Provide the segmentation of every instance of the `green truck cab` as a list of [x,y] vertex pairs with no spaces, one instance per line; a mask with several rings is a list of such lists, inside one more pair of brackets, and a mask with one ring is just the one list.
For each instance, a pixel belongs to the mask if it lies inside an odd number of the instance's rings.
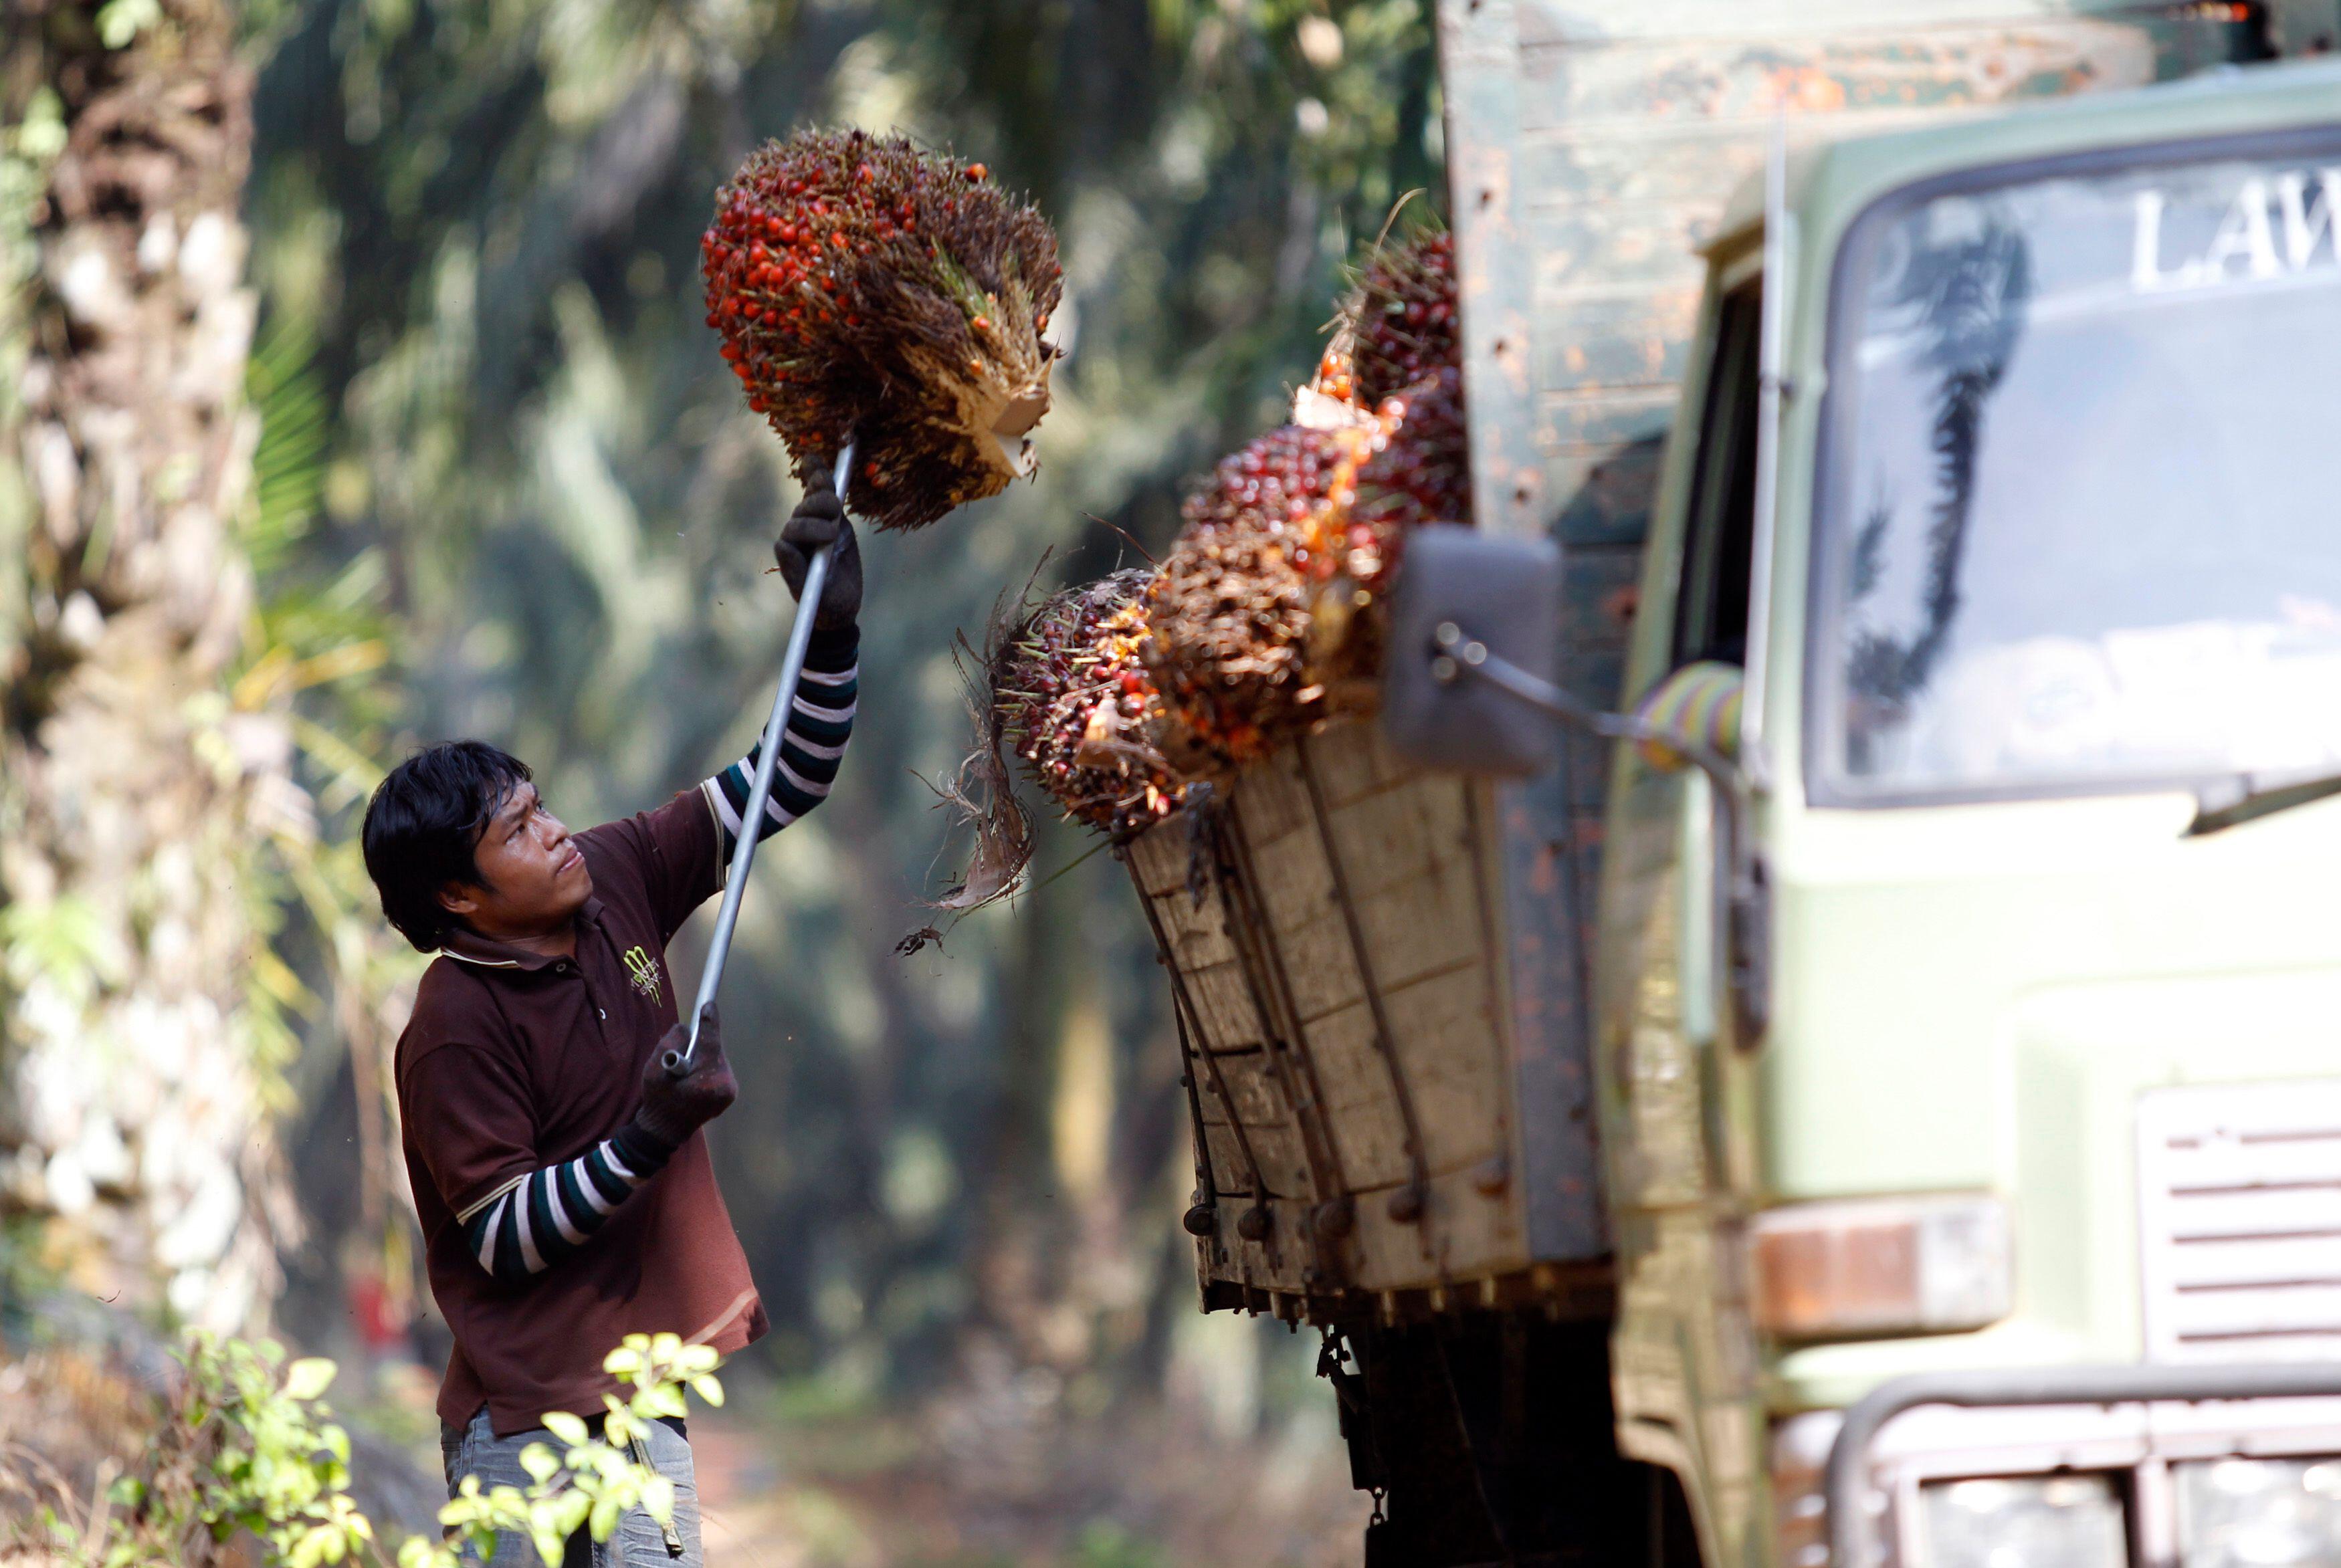
[[[1708,780],[1621,748],[1610,779],[1595,966],[1595,1067],[1619,1278],[1612,1366],[1620,1451],[1679,1478],[1707,1563],[1959,1564],[2322,1563],[2341,1553],[2341,941],[2318,869],[2340,847],[2341,720],[2341,552],[2326,361],[2341,336],[2341,69],[2268,67],[1808,148],[1742,194],[1718,227],[1652,518],[1624,685],[1631,698],[1699,659],[1745,667],[1743,865],[1724,864]],[[1708,918],[1738,870],[1737,918]]]
[[2341,1564],[2341,935],[2320,876],[2341,840],[2341,66],[2272,57],[2330,50],[2341,5],[2103,0],[1438,0],[1476,528],[1416,533],[1393,599],[1380,721],[1329,725],[1122,849],[1169,974],[1197,1149],[1191,1236],[1202,1305],[1320,1328],[1358,1486],[1375,1494],[1367,1567],[2301,1568]]

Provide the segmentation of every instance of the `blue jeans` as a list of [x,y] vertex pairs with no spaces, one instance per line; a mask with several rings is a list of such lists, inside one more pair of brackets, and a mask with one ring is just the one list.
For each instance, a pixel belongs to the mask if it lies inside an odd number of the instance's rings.
[[[683,1544],[681,1555],[672,1554],[659,1523],[640,1507],[627,1512],[608,1543],[596,1543],[583,1529],[568,1541],[562,1568],[703,1568],[694,1468],[688,1439],[677,1424],[653,1423],[645,1440],[652,1467],[675,1484],[673,1528]],[[451,1497],[464,1475],[476,1475],[483,1492],[505,1484],[524,1491],[533,1482],[520,1464],[520,1454],[533,1443],[545,1443],[558,1452],[562,1445],[542,1427],[495,1437],[484,1406],[463,1430],[442,1424],[443,1457]],[[499,1536],[493,1558],[484,1568],[538,1568],[540,1559],[525,1533],[507,1533]]]

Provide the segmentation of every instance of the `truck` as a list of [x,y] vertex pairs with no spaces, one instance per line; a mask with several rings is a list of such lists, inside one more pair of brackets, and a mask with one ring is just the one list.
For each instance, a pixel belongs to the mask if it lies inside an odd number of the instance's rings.
[[[1439,0],[1439,15],[1477,514],[1455,549],[1410,549],[1387,654],[1382,718],[1311,735],[1123,849],[1170,976],[1197,1147],[1193,1236],[1203,1305],[1316,1327],[1359,1486],[1373,1493],[1369,1568],[1593,1563],[1715,1568],[2209,1568],[2341,1563],[2341,941],[2317,873],[2341,841],[2341,542],[2324,350],[2341,349],[2341,68],[2312,61],[2341,30],[2331,5],[1519,0]],[[1738,723],[1714,743],[1633,718],[1687,669],[1730,681]]]

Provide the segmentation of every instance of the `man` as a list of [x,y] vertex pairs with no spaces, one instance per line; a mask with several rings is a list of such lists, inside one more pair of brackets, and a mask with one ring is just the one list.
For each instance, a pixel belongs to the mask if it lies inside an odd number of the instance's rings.
[[[465,1476],[525,1487],[519,1457],[555,1411],[597,1417],[613,1380],[601,1363],[628,1333],[670,1331],[729,1355],[760,1336],[768,1325],[698,1130],[737,1095],[711,1006],[690,1073],[671,1077],[660,1058],[686,1039],[664,948],[692,910],[722,886],[759,752],[653,810],[573,834],[546,809],[524,764],[477,740],[424,749],[388,775],[369,803],[363,848],[387,918],[418,949],[434,953],[394,1057],[404,1155],[425,1238],[430,1285],[456,1341],[437,1404],[451,1494]],[[792,595],[800,594],[812,550],[835,544],[760,839],[817,806],[834,779],[855,712],[861,571],[855,537],[833,492],[816,487],[785,525],[774,552]],[[636,1454],[677,1484],[672,1528],[633,1511],[606,1547],[580,1535],[569,1543],[569,1564],[699,1565],[699,1519],[687,1430],[680,1420],[656,1427]],[[510,1533],[497,1544],[496,1568],[533,1560],[526,1538]]]

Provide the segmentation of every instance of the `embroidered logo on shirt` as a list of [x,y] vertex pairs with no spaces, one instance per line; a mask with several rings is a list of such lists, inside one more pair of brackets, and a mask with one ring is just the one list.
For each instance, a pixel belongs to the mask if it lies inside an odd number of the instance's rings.
[[661,998],[660,973],[657,962],[649,957],[642,947],[637,946],[625,950],[623,958],[635,988],[654,1004]]

